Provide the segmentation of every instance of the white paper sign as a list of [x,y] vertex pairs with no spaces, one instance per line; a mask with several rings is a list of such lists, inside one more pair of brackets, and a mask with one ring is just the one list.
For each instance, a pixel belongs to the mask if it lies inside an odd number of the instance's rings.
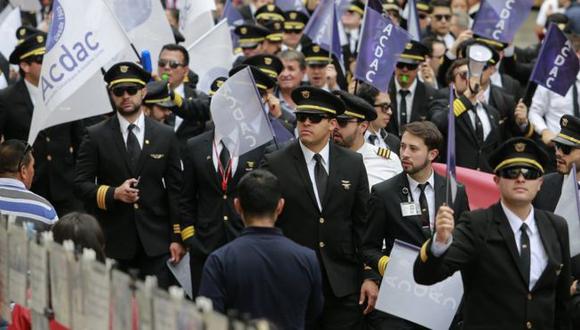
[[414,280],[413,273],[413,265],[419,253],[419,248],[396,240],[393,246],[388,264],[382,281],[376,306],[377,309],[434,330],[448,330],[456,313],[462,298],[463,290],[461,275],[457,272],[446,280],[431,286],[418,285]]
[[8,295],[9,291],[8,270],[8,236],[7,227],[8,217],[5,215],[0,215],[0,317],[8,321],[11,321],[10,303]]
[[97,261],[87,261],[87,267],[84,267],[84,289],[86,290],[84,293],[84,305],[87,312],[85,318],[85,324],[88,329],[109,329],[110,293],[110,282],[109,271],[106,265]]
[[111,279],[112,279],[111,284],[111,296],[112,318],[113,329],[132,329],[132,302],[131,279],[127,274],[113,268]]
[[26,306],[27,275],[28,269],[28,242],[25,229],[20,226],[12,226],[8,231],[8,250],[9,272],[8,276],[9,286],[9,298],[14,302],[22,306]]
[[48,308],[48,255],[46,247],[38,244],[34,241],[30,241],[30,259],[29,263],[30,271],[30,277],[31,295],[30,308],[34,311],[40,314],[44,314],[45,308]]

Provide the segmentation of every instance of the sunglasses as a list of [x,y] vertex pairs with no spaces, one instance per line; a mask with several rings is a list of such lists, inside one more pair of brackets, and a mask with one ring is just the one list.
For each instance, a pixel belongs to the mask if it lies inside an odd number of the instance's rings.
[[525,167],[512,167],[510,168],[505,168],[498,171],[497,175],[503,178],[508,179],[514,180],[519,178],[520,174],[527,180],[535,180],[541,177],[543,173],[539,170]]
[[573,150],[577,148],[557,142],[553,145],[555,145],[556,150],[561,150],[564,155],[569,155],[572,151]]
[[168,64],[171,69],[175,69],[181,66],[186,66],[178,61],[172,60],[159,59],[158,62],[158,66],[161,67],[166,67]]
[[135,86],[118,86],[120,87],[116,87],[112,88],[112,93],[117,97],[122,97],[125,93],[125,92],[131,96],[133,96],[137,94],[137,92],[142,88]]
[[418,64],[411,64],[402,62],[398,62],[396,65],[396,66],[398,69],[402,69],[407,68],[407,69],[413,71],[411,70],[416,70],[418,68]]
[[420,19],[425,19],[429,16],[428,15],[423,13],[419,13],[418,15]]
[[304,30],[302,29],[286,28],[284,30],[285,33],[293,33],[298,34],[302,32]]
[[319,114],[307,113],[296,113],[296,120],[302,123],[306,121],[308,119],[311,123],[315,124],[319,123],[324,119],[329,119],[329,117],[324,115]]
[[458,72],[454,75],[458,76],[463,79],[467,79],[468,73],[468,71],[461,71],[463,72]]
[[437,21],[442,21],[444,18],[446,21],[450,21],[451,17],[451,15],[447,15],[438,14],[434,15],[434,16]]
[[384,102],[386,103],[382,103],[374,104],[374,107],[379,107],[383,113],[387,113],[389,109],[393,109],[391,107],[391,103],[390,103]]
[[27,154],[32,151],[32,146],[29,144],[27,142],[23,153],[20,158],[17,168],[17,171],[21,171],[20,170],[24,164],[24,161]]
[[36,56],[32,56],[26,59],[28,63],[33,63],[42,64],[43,62],[43,55],[34,55]]
[[343,118],[336,118],[338,126],[341,128],[345,128],[349,123],[354,123],[359,121],[355,119]]

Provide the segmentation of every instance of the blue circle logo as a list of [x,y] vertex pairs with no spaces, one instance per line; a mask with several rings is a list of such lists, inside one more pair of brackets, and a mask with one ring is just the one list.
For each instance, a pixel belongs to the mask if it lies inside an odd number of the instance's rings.
[[54,0],[53,4],[52,17],[52,22],[49,31],[46,44],[47,52],[49,52],[59,40],[64,32],[65,26],[65,13],[63,8],[59,1],[60,0]]

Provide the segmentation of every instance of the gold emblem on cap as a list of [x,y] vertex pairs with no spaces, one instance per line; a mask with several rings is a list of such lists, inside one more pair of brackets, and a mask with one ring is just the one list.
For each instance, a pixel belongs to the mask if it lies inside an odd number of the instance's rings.
[[522,152],[524,151],[526,147],[526,143],[522,142],[514,144],[514,148],[516,152]]
[[290,16],[291,19],[296,19],[297,17],[297,13],[295,12],[291,12],[289,16]]
[[119,71],[122,73],[127,73],[128,69],[128,66],[126,65],[122,65],[119,67]]
[[265,59],[264,57],[264,62],[267,66],[268,65],[272,64],[272,58],[267,57]]
[[26,34],[26,30],[23,28],[22,30],[21,28],[19,32],[20,36],[24,36]]
[[224,81],[220,81],[222,80],[216,82],[218,83],[216,84],[219,89],[224,83]]
[[316,45],[314,46],[313,46],[312,50],[314,51],[312,52],[318,53],[320,50],[320,46]]
[[245,34],[243,35],[247,34],[247,28],[246,27],[242,27],[240,30],[241,34]]
[[267,6],[267,10],[271,12],[273,12],[275,9],[275,5],[274,5],[271,4]]
[[279,30],[281,29],[281,25],[280,22],[275,22],[274,25],[275,30]]
[[561,125],[562,127],[566,127],[568,123],[568,119],[566,118],[562,118]]
[[412,43],[407,43],[406,47],[404,48],[408,50],[412,49],[413,46]]
[[36,38],[38,43],[42,43],[44,41],[44,37],[42,35],[38,35]]
[[301,92],[301,94],[304,99],[308,99],[310,96],[310,91],[305,90]]

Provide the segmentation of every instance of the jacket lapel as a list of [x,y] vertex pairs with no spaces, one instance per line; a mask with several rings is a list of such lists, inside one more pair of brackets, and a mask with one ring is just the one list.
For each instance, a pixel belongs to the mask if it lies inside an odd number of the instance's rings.
[[329,142],[329,164],[327,164],[329,169],[326,191],[323,202],[321,200],[322,210],[328,205],[331,193],[334,189],[334,182],[338,182],[337,178],[338,174],[337,173],[341,171],[338,167],[339,163],[337,160],[336,150],[337,146],[336,146],[331,142]]
[[549,274],[556,269],[556,276],[558,275],[558,271],[560,268],[562,257],[558,235],[549,218],[545,214],[535,211],[535,220],[543,246],[548,258],[548,262],[540,277],[536,283],[533,289],[540,288],[544,282],[550,279],[553,274]]
[[133,174],[128,157],[125,142],[121,130],[120,126],[119,121],[116,114],[114,114],[109,121],[109,127],[111,130],[111,136],[113,140],[119,154],[123,160],[128,173]]
[[413,103],[411,117],[411,121],[419,121],[426,120],[426,116],[422,115],[426,112],[426,109],[423,109],[423,101],[426,100],[426,96],[425,87],[423,83],[417,80],[417,85],[415,89],[415,92],[413,96]]
[[475,145],[479,145],[479,143],[475,134],[475,129],[468,114],[466,110],[466,112],[462,114],[458,117],[456,117],[457,123],[460,128],[468,132],[467,133],[467,134],[474,144]]
[[222,192],[221,185],[221,178],[219,174],[214,165],[213,161],[214,157],[218,157],[214,153],[213,145],[214,137],[214,133],[213,129],[211,134],[206,135],[205,140],[203,144],[204,148],[202,153],[202,157],[204,157],[205,167],[205,173],[210,176],[211,180],[209,181],[214,183],[216,189]]
[[295,165],[296,169],[300,177],[302,182],[305,184],[305,188],[317,210],[318,206],[313,189],[313,184],[308,173],[308,170],[306,165],[306,161],[303,154],[297,139],[293,144],[288,147],[291,151],[295,160],[296,158]]
[[391,119],[387,127],[387,128],[391,127],[391,132],[396,135],[399,136],[399,120],[397,98],[396,99],[397,94],[395,85],[393,80],[391,80],[391,83],[389,89],[389,94],[391,102],[391,106],[392,114]]
[[[400,199],[403,203],[412,202],[414,201],[413,197],[407,176],[405,173],[401,173],[400,184],[401,189],[399,193]],[[418,241],[422,241],[429,238],[423,230],[422,226],[422,222],[421,218],[417,215],[403,217],[401,213],[402,221],[409,222],[415,227],[417,232],[418,236],[425,239]]]
[[155,128],[148,117],[145,117],[145,127],[143,144],[138,163],[137,167],[135,171],[135,176],[139,176],[143,167],[146,162],[150,157],[149,156],[151,153],[156,136]]
[[526,283],[524,273],[519,262],[520,256],[516,246],[515,237],[508,220],[507,217],[503,211],[500,203],[494,204],[494,219],[498,224],[500,233],[512,257],[513,261],[517,268],[521,278],[522,282]]

